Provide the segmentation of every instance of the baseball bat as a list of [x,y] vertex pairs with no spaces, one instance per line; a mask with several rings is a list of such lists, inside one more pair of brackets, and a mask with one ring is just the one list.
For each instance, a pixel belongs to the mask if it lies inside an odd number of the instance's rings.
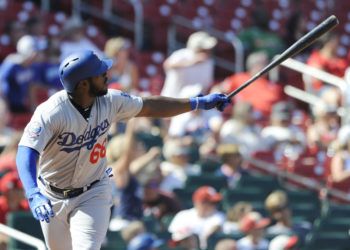
[[336,16],[332,15],[325,20],[310,31],[298,40],[288,48],[281,54],[260,71],[232,92],[228,94],[228,97],[231,98],[248,86],[257,79],[281,63],[287,59],[295,55],[304,49],[309,46],[314,42],[321,36],[335,27],[339,22]]

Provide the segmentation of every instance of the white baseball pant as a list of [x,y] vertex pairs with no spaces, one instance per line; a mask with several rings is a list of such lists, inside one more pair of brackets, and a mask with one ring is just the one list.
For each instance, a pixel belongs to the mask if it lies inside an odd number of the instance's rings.
[[54,218],[50,218],[50,223],[41,222],[41,226],[47,246],[50,250],[95,250],[100,249],[108,228],[112,203],[112,194],[110,180],[107,176],[94,185],[87,191],[76,197],[68,199],[58,199],[43,190],[46,188],[39,182],[39,186],[43,194],[51,200],[55,214]]

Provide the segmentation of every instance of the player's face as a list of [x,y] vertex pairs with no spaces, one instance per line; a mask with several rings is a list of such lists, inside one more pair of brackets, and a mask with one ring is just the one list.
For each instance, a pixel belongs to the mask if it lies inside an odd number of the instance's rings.
[[92,77],[89,82],[89,92],[90,96],[95,97],[102,96],[106,94],[107,94],[108,89],[107,87],[107,83],[108,77],[107,79],[107,74],[106,72],[99,76],[93,77]]

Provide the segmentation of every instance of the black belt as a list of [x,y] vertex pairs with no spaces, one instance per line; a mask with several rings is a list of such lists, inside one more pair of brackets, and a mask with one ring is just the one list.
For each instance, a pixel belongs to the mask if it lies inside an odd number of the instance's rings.
[[[99,180],[95,180],[90,184],[84,187],[79,188],[75,188],[69,189],[70,188],[62,189],[58,188],[49,184],[46,185],[50,188],[51,192],[52,191],[63,196],[65,198],[73,198],[83,193],[88,190],[95,184],[99,182]],[[39,179],[45,184],[40,175]]]

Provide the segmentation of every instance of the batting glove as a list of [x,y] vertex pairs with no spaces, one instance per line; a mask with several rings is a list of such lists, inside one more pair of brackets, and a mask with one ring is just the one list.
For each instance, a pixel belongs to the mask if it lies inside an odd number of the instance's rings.
[[47,223],[51,222],[49,218],[54,216],[54,213],[52,209],[51,201],[42,194],[40,192],[39,188],[34,188],[31,192],[27,194],[28,199],[30,208],[33,215],[36,220],[44,221],[44,219]]
[[213,108],[217,108],[219,111],[223,111],[225,108],[231,101],[225,94],[221,94],[216,93],[212,94],[190,98],[190,103],[192,111],[193,110],[200,109],[209,110]]

